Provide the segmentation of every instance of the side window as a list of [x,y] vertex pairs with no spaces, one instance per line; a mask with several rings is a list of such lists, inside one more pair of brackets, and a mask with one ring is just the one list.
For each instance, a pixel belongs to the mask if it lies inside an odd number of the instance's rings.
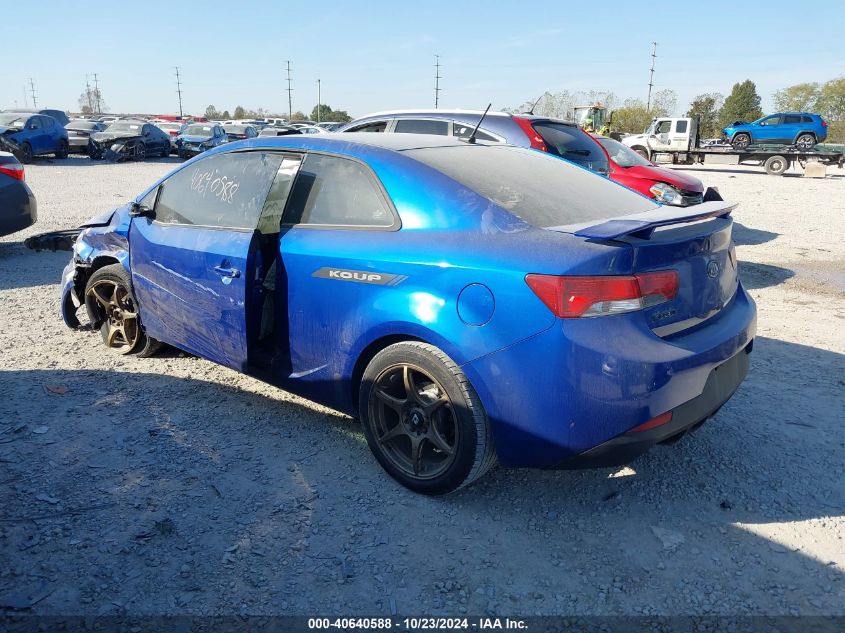
[[781,117],[777,116],[773,116],[765,119],[760,122],[760,125],[766,126],[770,126],[779,125],[781,122]]
[[372,122],[363,124],[347,130],[349,132],[372,132],[377,133],[384,132],[387,125],[387,121],[380,121],[376,122]]
[[164,183],[156,205],[156,222],[167,224],[198,225],[212,227],[225,227],[255,230],[269,190],[283,158],[281,154],[262,152],[237,152],[211,156],[177,172]]
[[801,118],[803,123],[813,123],[814,121],[812,117],[808,116],[802,116]]
[[430,134],[441,135],[445,136],[449,134],[447,121],[439,120],[411,119],[397,119],[394,132],[399,133]]
[[797,124],[801,123],[802,117],[799,115],[784,115],[784,124]]
[[394,227],[396,220],[388,205],[374,176],[368,168],[353,160],[332,156],[309,154],[305,159],[295,182],[285,220],[285,224],[298,224],[373,227]]
[[44,116],[42,117],[38,117],[41,122],[44,129],[48,129],[52,127],[53,125],[54,119],[51,117]]
[[258,223],[258,231],[263,234],[270,234],[279,233],[282,216],[295,178],[303,159],[298,156],[285,156],[282,161],[276,174],[269,192]]
[[660,134],[669,133],[671,130],[672,120],[663,120],[658,122],[655,130],[655,134]]
[[[453,136],[460,138],[468,138],[472,133],[475,126],[457,122],[453,122]],[[498,142],[498,139],[480,129],[476,134],[476,139],[484,141]]]
[[29,125],[30,129],[41,129],[41,126],[40,117],[31,117]]
[[676,133],[685,133],[687,132],[687,128],[688,122],[685,120],[678,120],[676,123],[676,130],[675,128]]

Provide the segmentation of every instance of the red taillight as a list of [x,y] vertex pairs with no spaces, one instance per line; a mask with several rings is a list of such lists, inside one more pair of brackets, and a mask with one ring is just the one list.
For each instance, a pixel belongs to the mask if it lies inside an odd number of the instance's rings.
[[175,130],[170,130],[169,133],[172,136],[178,136],[179,132]]
[[657,416],[638,426],[633,428],[628,432],[633,433],[643,432],[665,424],[671,421],[673,416],[672,412],[670,411]]
[[823,121],[822,119],[821,124],[823,127],[827,127],[828,125],[828,124],[824,119]]
[[24,181],[25,179],[25,173],[24,168],[21,164],[15,165],[5,165],[0,165],[0,172],[17,180]]
[[638,310],[670,300],[675,297],[678,287],[678,273],[674,271],[661,271],[630,276],[559,276],[536,274],[526,274],[526,283],[551,311],[560,318],[574,318],[617,314]]
[[548,152],[548,148],[544,140],[533,127],[530,119],[514,116],[513,119],[520,128],[526,133],[529,138],[531,148],[539,150],[544,152]]

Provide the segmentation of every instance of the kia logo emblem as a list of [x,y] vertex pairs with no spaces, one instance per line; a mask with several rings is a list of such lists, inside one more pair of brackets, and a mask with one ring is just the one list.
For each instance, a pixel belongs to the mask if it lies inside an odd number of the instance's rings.
[[719,264],[715,261],[710,261],[707,266],[707,271],[708,277],[712,278],[716,278],[719,274],[720,270]]

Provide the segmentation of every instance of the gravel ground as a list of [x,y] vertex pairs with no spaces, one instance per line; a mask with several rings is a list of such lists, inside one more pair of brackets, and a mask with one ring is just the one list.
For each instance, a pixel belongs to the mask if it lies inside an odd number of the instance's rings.
[[69,331],[58,318],[57,283],[69,253],[31,253],[21,246],[26,235],[71,226],[127,200],[174,165],[172,160],[110,166],[74,158],[28,166],[27,177],[39,200],[39,224],[27,231],[0,239],[0,496],[0,605],[27,607],[40,614],[564,614],[845,614],[845,335],[845,172],[836,170],[825,180],[768,176],[752,168],[701,168],[691,171],[741,205],[734,214],[742,278],[759,304],[759,327],[748,381],[712,421],[674,446],[658,447],[626,468],[571,472],[495,470],[473,486],[441,499],[417,496],[398,486],[379,470],[355,421],[206,361],[172,352],[149,360],[107,354],[95,334]]

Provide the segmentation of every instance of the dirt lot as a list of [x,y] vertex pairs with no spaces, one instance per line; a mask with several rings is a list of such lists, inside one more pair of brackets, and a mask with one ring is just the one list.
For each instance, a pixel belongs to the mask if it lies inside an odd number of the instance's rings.
[[124,202],[173,166],[170,160],[108,166],[77,158],[28,166],[28,179],[38,198],[40,219],[33,229],[0,240],[0,605],[26,607],[43,614],[464,614],[845,614],[845,170],[821,180],[769,176],[750,168],[696,169],[694,173],[741,205],[734,214],[742,278],[759,305],[759,327],[748,381],[712,421],[674,446],[657,448],[625,469],[566,472],[496,470],[477,484],[445,498],[418,497],[395,484],[375,465],[356,422],[206,361],[173,353],[147,360],[111,355],[93,333],[68,331],[58,317],[57,284],[68,253],[32,253],[23,248],[21,239],[32,233],[73,226],[99,212]]

